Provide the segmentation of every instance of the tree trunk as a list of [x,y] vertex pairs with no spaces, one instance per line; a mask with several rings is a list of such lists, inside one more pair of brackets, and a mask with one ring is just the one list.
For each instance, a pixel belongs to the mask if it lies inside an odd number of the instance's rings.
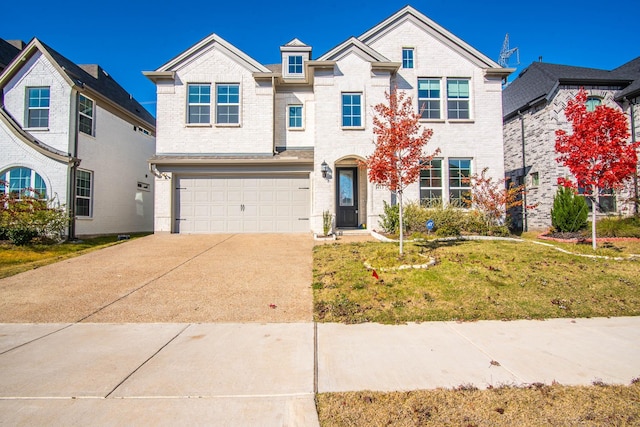
[[596,215],[597,207],[598,203],[597,202],[598,189],[594,184],[592,187],[592,247],[595,252],[596,248]]
[[400,243],[399,248],[399,254],[403,256],[403,233],[404,235],[403,228],[404,228],[403,221],[403,205],[402,190],[401,190],[397,192],[398,197],[399,209],[399,224],[400,230],[399,239]]

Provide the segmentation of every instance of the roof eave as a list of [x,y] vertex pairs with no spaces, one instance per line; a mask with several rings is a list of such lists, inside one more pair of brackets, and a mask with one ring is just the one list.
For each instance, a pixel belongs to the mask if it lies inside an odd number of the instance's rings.
[[191,158],[178,156],[174,157],[169,156],[165,157],[153,157],[148,161],[152,165],[164,166],[193,165],[278,165],[313,165],[313,159],[299,158],[284,158],[270,157],[258,159],[254,158],[248,159],[238,158],[200,157],[195,157]]
[[505,78],[507,77],[517,69],[513,68],[504,68],[500,67],[502,68],[486,68],[484,71],[486,77],[491,78]]
[[175,71],[144,71],[141,73],[154,83],[156,84],[160,81],[171,80],[175,80]]

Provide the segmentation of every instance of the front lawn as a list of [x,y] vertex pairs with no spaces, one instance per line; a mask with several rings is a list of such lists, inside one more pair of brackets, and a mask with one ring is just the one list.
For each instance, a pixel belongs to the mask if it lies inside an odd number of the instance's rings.
[[[56,244],[37,244],[37,243],[21,246],[17,246],[5,241],[0,242],[0,278],[3,278],[79,255],[90,251],[113,245],[119,243],[115,235],[80,240],[75,242],[68,242]],[[147,234],[133,234],[131,238],[141,237]]]
[[[314,316],[317,321],[353,323],[366,322],[395,323],[418,321],[513,319],[534,319],[566,317],[633,316],[640,314],[640,259],[622,260],[584,257],[561,252],[552,247],[525,241],[470,241],[456,240],[405,243],[405,257],[398,258],[398,244],[377,242],[315,246],[313,279],[314,301]],[[617,242],[603,245],[596,251],[597,256],[622,257],[640,253],[640,242]],[[554,245],[568,250],[593,255],[590,245]],[[401,265],[424,264],[435,258],[436,265],[425,269],[392,269]],[[379,276],[378,281],[365,265],[373,266]]]

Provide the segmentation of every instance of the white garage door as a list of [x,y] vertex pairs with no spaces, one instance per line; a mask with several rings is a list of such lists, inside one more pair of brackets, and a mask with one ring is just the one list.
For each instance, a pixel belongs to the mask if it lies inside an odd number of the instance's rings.
[[175,231],[181,233],[297,232],[306,232],[310,231],[309,220],[310,201],[309,178],[302,176],[213,177],[209,176],[182,176],[177,179],[176,192]]

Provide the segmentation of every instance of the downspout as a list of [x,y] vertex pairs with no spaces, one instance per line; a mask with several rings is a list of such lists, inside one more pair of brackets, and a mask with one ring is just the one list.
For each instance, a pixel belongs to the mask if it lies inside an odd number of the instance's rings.
[[[639,211],[639,206],[640,202],[639,198],[638,179],[638,167],[637,163],[634,172],[633,178],[634,192],[634,215],[638,217]],[[631,132],[631,137],[633,142],[636,142],[635,121],[634,107],[638,104],[629,100],[630,110]]]
[[527,208],[527,191],[526,168],[525,136],[524,117],[522,113],[518,109],[518,115],[520,119],[521,129],[521,136],[522,158],[523,184],[523,190],[522,194],[523,202],[522,206],[523,226],[523,232],[528,231]]
[[276,97],[275,76],[273,75],[271,76],[272,88],[272,94],[273,92],[272,101],[272,149],[273,155],[277,155],[276,144]]
[[75,94],[75,105],[72,106],[75,110],[75,114],[71,116],[74,117],[74,123],[73,127],[74,131],[73,140],[73,150],[71,154],[72,158],[77,159],[70,163],[69,184],[69,196],[67,200],[70,220],[70,224],[68,230],[68,240],[71,241],[76,240],[76,218],[75,211],[76,177],[79,161],[77,160],[78,150],[78,144],[79,122],[78,117],[79,93],[76,89]]

